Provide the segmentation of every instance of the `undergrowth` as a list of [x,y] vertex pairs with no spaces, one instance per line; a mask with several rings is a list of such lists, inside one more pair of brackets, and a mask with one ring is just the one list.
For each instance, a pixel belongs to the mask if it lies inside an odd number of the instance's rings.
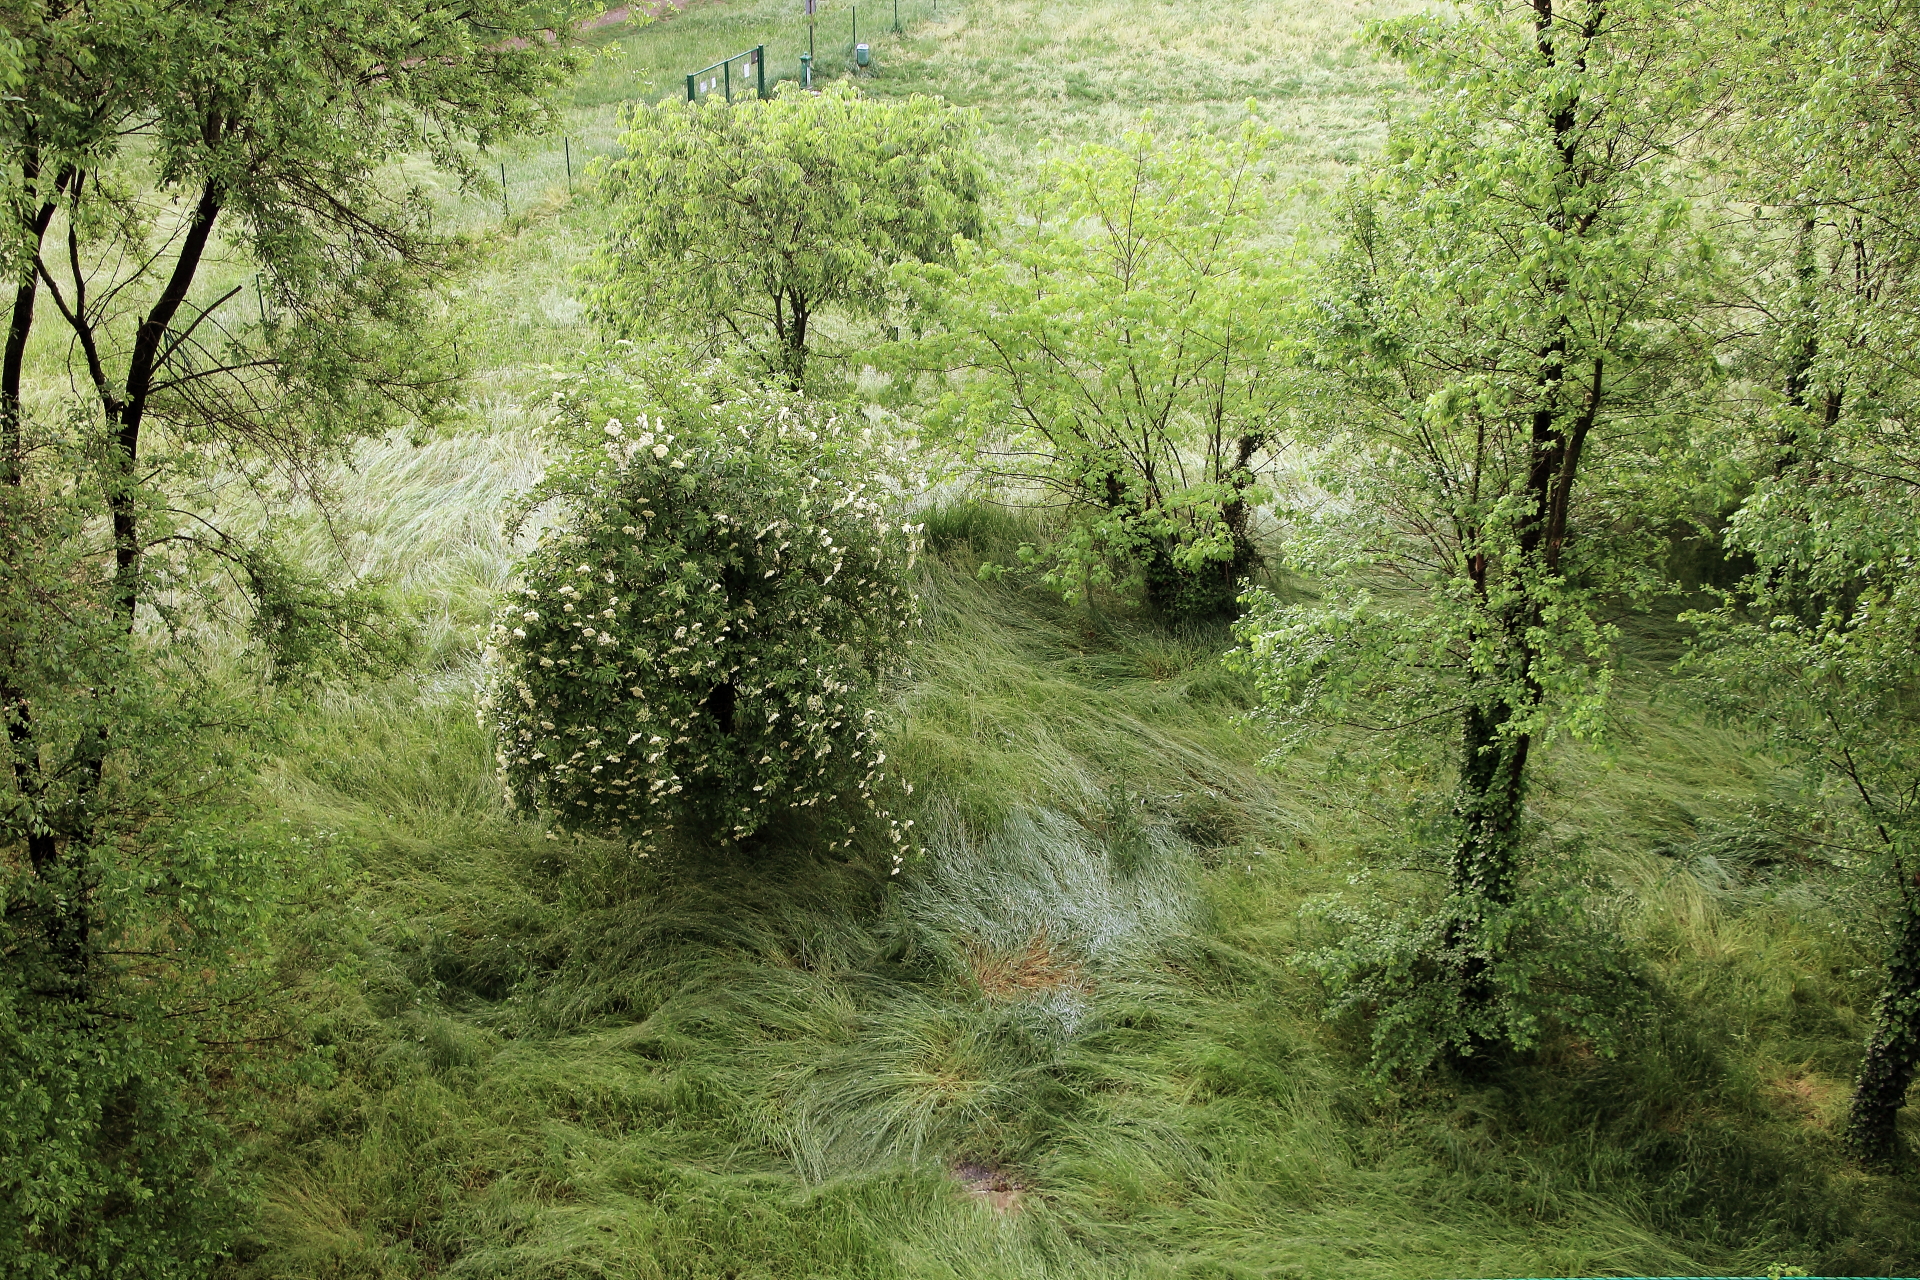
[[[1010,563],[1034,529],[989,506],[929,510],[926,630],[892,733],[930,853],[890,881],[885,847],[832,852],[800,821],[731,853],[690,841],[645,859],[508,816],[473,711],[472,643],[516,551],[498,535],[498,507],[535,477],[545,370],[596,346],[569,275],[599,231],[591,201],[567,201],[563,151],[549,137],[507,155],[511,216],[486,193],[442,197],[449,218],[492,237],[453,308],[478,387],[466,432],[369,447],[309,552],[387,579],[426,628],[427,657],[406,680],[335,699],[287,731],[258,818],[316,850],[323,905],[281,942],[280,963],[315,1066],[251,1137],[264,1209],[230,1275],[295,1280],[418,1277],[928,1278],[1754,1274],[1781,1260],[1824,1275],[1912,1274],[1920,1265],[1915,1184],[1846,1164],[1837,1137],[1872,998],[1873,923],[1784,822],[1795,782],[1664,693],[1678,611],[1632,621],[1614,748],[1557,747],[1535,797],[1548,837],[1581,845],[1640,955],[1655,1012],[1612,1060],[1569,1038],[1480,1078],[1365,1085],[1366,1029],[1322,1019],[1323,995],[1293,959],[1329,939],[1300,906],[1326,896],[1419,893],[1415,872],[1355,873],[1404,815],[1406,796],[1329,779],[1311,754],[1274,774],[1239,719],[1250,692],[1220,666],[1224,629],[1167,630],[1110,603],[1071,608],[1032,582],[977,580],[980,562]],[[1403,11],[1401,0],[1316,5],[939,1],[941,17],[882,40],[872,93],[934,91],[984,110],[1000,176],[1016,183],[1051,143],[1111,135],[1150,105],[1167,124],[1231,121],[1253,93],[1286,131],[1300,216],[1377,142],[1398,80],[1353,43],[1359,18]],[[593,35],[612,54],[589,74],[567,122],[575,162],[611,147],[617,103],[671,92],[683,73],[766,37],[797,48],[797,5],[697,2],[665,23]]]
[[1361,1083],[1364,1035],[1320,1019],[1318,992],[1289,962],[1307,941],[1299,903],[1341,885],[1368,829],[1313,769],[1277,777],[1257,769],[1262,746],[1235,724],[1246,692],[1218,666],[1223,634],[1166,632],[1116,610],[1072,610],[1038,588],[977,582],[971,569],[1026,532],[1006,514],[978,507],[931,513],[927,653],[898,703],[900,756],[917,780],[929,855],[891,883],[882,847],[832,855],[800,824],[730,854],[692,841],[645,860],[588,839],[555,840],[504,810],[466,692],[405,684],[339,701],[301,730],[266,799],[272,820],[328,836],[330,899],[287,950],[324,1078],[280,1100],[254,1148],[268,1206],[236,1274],[279,1277],[1346,1276],[1747,1273],[1783,1257],[1823,1274],[1898,1274],[1920,1260],[1911,1184],[1849,1172],[1833,1132],[1869,991],[1851,974],[1869,954],[1815,870],[1753,854],[1753,832],[1705,816],[1646,823],[1623,798],[1664,768],[1738,757],[1737,744],[1668,715],[1609,762],[1562,756],[1559,808],[1602,815],[1598,840],[1633,894],[1658,1012],[1614,1061],[1568,1041],[1489,1076],[1379,1091]]

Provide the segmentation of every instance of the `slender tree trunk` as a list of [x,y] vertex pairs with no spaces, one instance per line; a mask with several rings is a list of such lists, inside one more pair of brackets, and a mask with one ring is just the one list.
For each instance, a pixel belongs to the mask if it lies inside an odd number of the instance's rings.
[[[1538,606],[1524,604],[1498,618],[1494,624],[1514,657],[1498,701],[1475,703],[1464,712],[1455,813],[1461,824],[1450,868],[1450,890],[1457,900],[1470,905],[1469,915],[1448,926],[1450,944],[1463,944],[1480,906],[1501,907],[1513,901],[1518,881],[1518,844],[1525,799],[1530,733],[1507,730],[1516,712],[1530,713],[1543,695],[1531,669],[1537,656],[1526,637],[1538,621]],[[1531,462],[1526,484],[1530,517],[1520,534],[1518,550],[1521,571],[1555,573],[1567,537],[1570,502],[1584,441],[1597,413],[1602,374],[1596,360],[1588,402],[1579,413],[1571,413],[1562,390],[1569,348],[1567,322],[1557,322],[1538,350],[1538,401],[1530,420]],[[1563,170],[1573,176],[1578,144],[1574,103],[1563,103],[1549,121]],[[1556,63],[1553,0],[1533,0],[1538,53],[1547,66]],[[1468,945],[1468,993],[1484,996],[1485,957],[1477,946]],[[1469,571],[1481,600],[1490,598],[1489,565],[1478,555]],[[1565,280],[1551,279],[1546,286],[1554,294],[1565,292]],[[1556,212],[1548,218],[1562,232],[1570,230]]]
[[1260,561],[1251,533],[1251,511],[1243,495],[1253,485],[1255,478],[1251,464],[1254,453],[1265,444],[1266,437],[1262,434],[1248,434],[1236,438],[1234,460],[1227,470],[1224,479],[1236,496],[1222,505],[1221,519],[1228,529],[1234,548],[1233,559],[1227,567],[1230,586],[1253,571]]
[[1489,708],[1471,707],[1463,718],[1460,781],[1455,808],[1462,827],[1450,868],[1450,886],[1454,893],[1470,900],[1500,907],[1513,902],[1518,880],[1516,850],[1524,807],[1530,734],[1505,734],[1512,712],[1505,704]]
[[807,349],[807,335],[809,311],[804,299],[796,295],[791,298],[790,319],[785,332],[782,352],[786,365],[784,372],[790,389],[795,392],[803,391]]
[[[141,554],[137,468],[144,417],[166,357],[168,336],[197,276],[222,206],[222,187],[209,181],[196,203],[171,274],[135,333],[124,381],[113,384],[96,358],[95,336],[82,294],[77,292],[66,317],[79,343],[87,349],[110,446],[105,472],[107,510],[113,535],[114,567],[109,607],[124,631],[131,634],[140,593]],[[36,812],[27,839],[29,860],[40,883],[42,930],[55,995],[79,1003],[90,998],[95,880],[91,810],[102,785],[110,744],[107,725],[83,731],[61,769],[73,779],[72,795],[63,796],[57,812]],[[18,287],[0,360],[0,430],[7,459],[5,477],[10,489],[25,482],[19,459],[21,388],[25,347],[31,328],[38,281],[30,279]],[[0,698],[4,703],[19,783],[30,799],[43,799],[37,778],[42,762],[27,699],[6,672],[0,672]],[[25,229],[42,237],[52,219],[51,203],[25,222]],[[77,175],[61,180],[78,196]]]
[[[0,482],[18,486],[24,480],[22,451],[24,355],[32,330],[39,278],[30,265],[17,283],[4,345],[0,352]],[[15,215],[32,251],[28,261],[34,261],[57,210],[57,199],[48,199],[37,207],[23,203],[16,206]],[[42,172],[36,148],[30,146],[21,163],[21,176],[29,191]],[[71,182],[71,171],[60,173],[55,185],[55,197]]]
[[[16,286],[0,360],[0,481],[7,489],[0,501],[8,504],[5,520],[9,523],[25,518],[24,366],[26,349],[32,333],[39,278],[29,266]],[[31,809],[37,810],[42,790],[39,777],[40,764],[31,703],[12,670],[0,670],[0,717],[5,719],[16,786]],[[57,211],[57,201],[49,198],[38,206],[18,204],[14,213],[31,247],[33,262]],[[51,875],[60,849],[51,831],[30,828],[26,838],[29,863],[41,880]],[[21,162],[21,175],[29,191],[42,174],[37,148],[30,145]],[[22,529],[8,529],[6,556],[25,552]],[[53,191],[56,197],[71,184],[71,170],[59,174]],[[55,921],[48,933],[60,932]]]
[[[1814,247],[1815,222],[1810,216],[1802,220],[1795,239],[1795,275],[1797,288],[1790,328],[1783,392],[1788,403],[1803,410],[1807,408],[1810,388],[1808,379],[1818,355],[1818,322],[1815,298],[1816,265]],[[1780,466],[1790,465],[1790,461],[1783,461]]]
[[192,286],[223,205],[224,190],[217,181],[209,180],[200,194],[169,279],[135,333],[124,386],[117,394],[103,387],[103,404],[114,441],[114,463],[118,474],[109,478],[108,503],[111,512],[115,550],[114,604],[130,630],[139,596],[140,547],[137,524],[136,466],[144,417],[163,356],[163,344]]
[[1519,882],[1521,825],[1524,808],[1530,735],[1503,733],[1512,711],[1502,703],[1489,708],[1471,707],[1463,717],[1460,774],[1454,809],[1461,827],[1449,866],[1449,892],[1454,905],[1444,927],[1443,950],[1457,958],[1459,993],[1468,1004],[1484,1007],[1496,998],[1490,975],[1494,957],[1486,939],[1486,916],[1514,902]]
[[1873,1163],[1889,1163],[1898,1155],[1896,1120],[1920,1067],[1920,875],[1913,876],[1912,883],[1902,886],[1901,911],[1887,965],[1887,977],[1850,1107],[1847,1141],[1862,1158]]

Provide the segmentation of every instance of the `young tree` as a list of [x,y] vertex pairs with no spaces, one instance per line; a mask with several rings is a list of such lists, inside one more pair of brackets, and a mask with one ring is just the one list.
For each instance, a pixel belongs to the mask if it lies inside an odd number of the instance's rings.
[[457,263],[461,245],[431,234],[426,196],[393,189],[381,166],[423,145],[450,169],[474,176],[467,148],[536,123],[568,60],[510,0],[482,0],[453,10],[423,1],[150,5],[121,0],[0,0],[0,47],[18,51],[18,83],[0,98],[0,260],[10,285],[0,360],[0,576],[6,583],[0,639],[0,837],[6,910],[0,913],[0,1050],[19,1099],[5,1153],[8,1254],[27,1274],[204,1272],[205,1249],[233,1225],[195,1210],[197,1174],[137,1129],[142,1097],[188,1107],[187,1074],[145,1076],[139,1063],[186,1062],[195,1020],[145,1014],[242,936],[219,926],[218,911],[257,892],[166,835],[165,821],[224,772],[214,731],[235,715],[192,655],[208,607],[246,600],[252,633],[277,674],[387,648],[367,594],[277,561],[257,518],[227,522],[234,505],[265,511],[290,487],[308,491],[353,438],[444,412],[454,371],[426,329],[425,293]]
[[1288,397],[1279,349],[1292,276],[1259,239],[1266,226],[1271,178],[1263,163],[1271,133],[1251,118],[1229,143],[1198,137],[1169,140],[1142,126],[1117,146],[1093,146],[1045,170],[997,245],[961,244],[956,262],[900,272],[935,331],[896,361],[942,374],[929,420],[976,461],[983,479],[1059,501],[1070,514],[1069,533],[1050,555],[1048,581],[1073,597],[1095,582],[1142,593],[1153,608],[1180,617],[1232,616],[1241,583],[1259,563],[1251,526]]
[[849,85],[816,93],[790,91],[771,101],[689,104],[670,101],[635,108],[621,142],[628,154],[600,170],[599,189],[612,211],[611,237],[591,269],[594,313],[613,332],[631,338],[662,332],[663,323],[696,335],[711,353],[737,345],[767,378],[799,391],[806,385],[808,356],[819,348],[822,313],[853,320],[883,320],[899,301],[889,273],[899,263],[949,259],[955,237],[979,235],[984,181],[972,115],[921,95],[896,103],[863,98]]
[[[1321,381],[1310,399],[1327,499],[1302,538],[1302,559],[1329,574],[1331,600],[1300,605],[1256,597],[1239,658],[1259,679],[1268,721],[1292,736],[1335,725],[1422,748],[1446,744],[1455,780],[1444,823],[1443,901],[1419,922],[1384,925],[1326,959],[1343,1005],[1375,1007],[1376,1067],[1417,1069],[1435,1058],[1533,1042],[1543,1007],[1603,1031],[1601,1005],[1578,995],[1586,958],[1529,947],[1557,907],[1528,893],[1526,798],[1540,749],[1557,734],[1591,735],[1602,729],[1616,634],[1606,617],[1617,603],[1658,586],[1659,530],[1687,452],[1689,383],[1705,363],[1695,326],[1705,252],[1672,185],[1671,156],[1712,114],[1711,80],[1674,74],[1688,41],[1684,14],[1636,0],[1534,0],[1528,4],[1475,3],[1453,22],[1424,16],[1374,28],[1377,42],[1410,65],[1433,105],[1391,133],[1386,164],[1354,191],[1308,334],[1309,359]],[[1360,589],[1366,580],[1395,584],[1385,601]]]
[[[1909,5],[1847,2],[1828,6],[1746,6],[1726,12],[1716,40],[1738,67],[1743,126],[1724,141],[1736,195],[1751,209],[1743,303],[1761,321],[1744,335],[1742,372],[1749,381],[1733,442],[1750,462],[1747,492],[1726,533],[1728,548],[1751,557],[1754,568],[1717,611],[1697,617],[1702,632],[1690,662],[1713,705],[1765,728],[1776,747],[1822,780],[1835,827],[1856,837],[1852,859],[1885,906],[1887,965],[1849,1117],[1848,1140],[1863,1158],[1882,1163],[1897,1155],[1896,1117],[1920,1068],[1920,706],[1920,597],[1910,572],[1920,543],[1920,455],[1914,424],[1920,412],[1920,373],[1912,342],[1920,273],[1916,96],[1911,70],[1920,58],[1920,17]],[[1755,47],[1774,51],[1765,58],[1738,58]]]

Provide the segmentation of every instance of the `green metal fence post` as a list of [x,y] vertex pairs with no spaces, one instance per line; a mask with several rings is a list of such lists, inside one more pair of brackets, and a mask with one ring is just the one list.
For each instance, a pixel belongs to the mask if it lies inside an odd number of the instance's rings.
[[686,78],[686,93],[688,102],[694,102],[696,98],[696,78],[694,74],[688,74]]
[[892,30],[896,34],[902,33],[902,28],[899,13],[899,0],[894,0],[894,21]]
[[755,47],[755,61],[758,96],[764,100],[767,96],[765,74],[765,45]]
[[571,166],[570,147],[570,139],[563,136],[563,142],[568,190],[571,195],[573,188],[573,178]]
[[722,64],[726,101],[731,104],[732,100],[731,95],[731,90],[730,61]]
[[851,45],[858,46],[858,40],[857,5],[851,7],[852,21],[852,38]]
[[508,203],[506,178],[504,166],[504,162],[500,162],[499,168],[501,181],[501,191],[503,211],[503,218],[510,218],[510,209]]

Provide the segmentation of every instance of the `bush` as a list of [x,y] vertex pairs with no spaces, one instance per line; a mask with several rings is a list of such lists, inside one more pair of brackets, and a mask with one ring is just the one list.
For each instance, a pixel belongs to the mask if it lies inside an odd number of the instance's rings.
[[0,891],[0,1075],[9,1085],[0,1099],[0,1278],[26,1280],[82,1276],[134,1280],[206,1276],[253,1209],[253,1196],[230,1125],[245,1116],[260,1088],[285,1083],[276,1062],[253,1051],[280,1039],[286,1029],[261,1014],[271,955],[265,932],[274,903],[265,885],[287,886],[299,866],[270,845],[234,831],[182,822],[183,829],[131,842],[112,856],[96,853],[87,867],[94,943],[82,999],[58,987],[57,962],[46,958],[44,891],[23,868],[6,867]]
[[[879,814],[874,788],[886,779],[877,695],[902,663],[919,612],[905,576],[919,551],[920,527],[901,520],[904,452],[867,427],[785,393],[742,390],[713,378],[704,386],[610,366],[589,374],[563,395],[558,457],[528,504],[561,503],[563,518],[543,536],[488,636],[481,720],[495,735],[500,766],[515,803],[546,812],[556,829],[604,833],[651,850],[666,832],[688,820],[708,826],[724,844],[751,836],[776,812],[822,806],[856,796]],[[895,843],[904,843],[904,826],[889,818]]]

